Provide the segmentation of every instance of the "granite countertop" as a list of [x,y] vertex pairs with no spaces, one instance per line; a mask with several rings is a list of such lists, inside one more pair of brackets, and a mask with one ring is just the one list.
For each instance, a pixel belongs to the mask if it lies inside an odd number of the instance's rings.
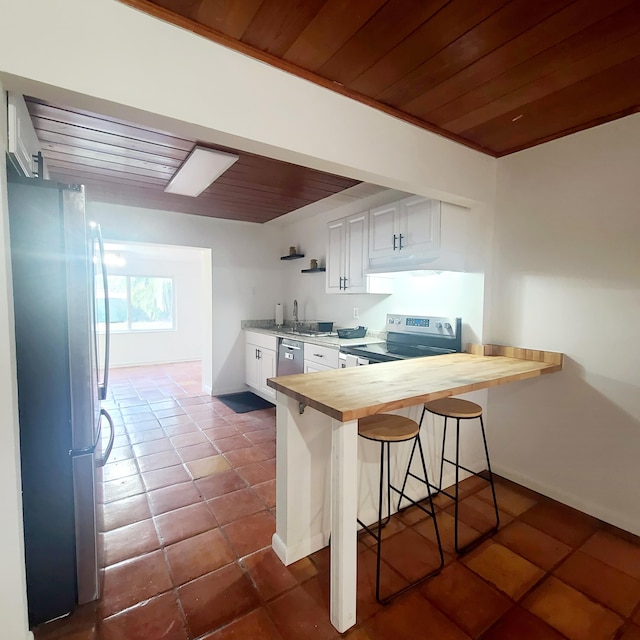
[[371,331],[367,330],[365,337],[359,338],[344,339],[337,336],[314,336],[294,334],[287,330],[287,327],[276,327],[275,325],[257,326],[253,325],[262,321],[246,321],[242,323],[242,330],[280,337],[284,337],[312,344],[323,346],[334,346],[338,348],[342,346],[352,346],[364,344],[368,344],[381,343],[386,341],[386,333],[382,331]]

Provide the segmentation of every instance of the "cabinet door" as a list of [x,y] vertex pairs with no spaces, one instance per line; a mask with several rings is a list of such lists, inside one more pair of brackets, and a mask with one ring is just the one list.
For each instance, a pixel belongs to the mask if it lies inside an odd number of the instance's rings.
[[276,391],[267,385],[266,380],[276,376],[276,352],[269,349],[261,348],[259,351],[259,363],[260,379],[258,388],[264,395],[275,399]]
[[411,197],[400,201],[399,222],[398,230],[401,242],[401,249],[399,245],[398,257],[406,258],[415,255],[432,253],[440,248],[440,202],[420,197]]
[[362,212],[346,218],[346,239],[345,244],[346,248],[344,277],[346,278],[343,284],[343,291],[350,293],[362,293],[366,292],[366,279],[365,272],[368,262],[368,216],[367,212]]
[[333,370],[333,367],[327,366],[322,364],[314,363],[309,361],[305,361],[304,368],[304,373],[318,372],[323,371],[328,371]]
[[245,380],[246,384],[257,389],[259,386],[259,362],[257,355],[258,347],[250,343],[247,343],[245,349]]
[[345,218],[328,223],[328,240],[326,264],[326,292],[340,292],[342,289],[342,279],[345,275],[344,271],[345,265],[345,233],[346,223]]
[[395,202],[390,204],[371,209],[369,213],[369,258],[392,257],[398,253],[398,242],[397,219],[399,211],[399,203]]

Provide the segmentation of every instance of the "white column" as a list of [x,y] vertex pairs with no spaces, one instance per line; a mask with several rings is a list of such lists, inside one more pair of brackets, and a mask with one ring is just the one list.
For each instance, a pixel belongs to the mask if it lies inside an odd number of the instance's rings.
[[329,537],[330,517],[329,500],[330,494],[331,418],[307,407],[301,415],[297,401],[278,392],[276,398],[276,530],[272,540],[272,547],[283,563],[288,565],[326,546]]
[[344,632],[356,623],[357,553],[357,507],[358,501],[357,466],[357,420],[342,423],[332,419],[331,493],[331,551],[330,616],[332,624],[340,632]]

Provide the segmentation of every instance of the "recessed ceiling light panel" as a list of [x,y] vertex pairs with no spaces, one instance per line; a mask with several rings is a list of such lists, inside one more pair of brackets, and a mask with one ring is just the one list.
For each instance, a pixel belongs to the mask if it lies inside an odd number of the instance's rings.
[[164,192],[196,197],[238,160],[239,156],[196,145],[165,187]]

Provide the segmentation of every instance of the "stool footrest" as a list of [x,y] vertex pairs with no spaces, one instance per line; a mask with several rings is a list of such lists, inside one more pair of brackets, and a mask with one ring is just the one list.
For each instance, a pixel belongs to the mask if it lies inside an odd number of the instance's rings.
[[[456,465],[461,469],[462,469],[475,476],[481,477],[482,478],[489,482],[491,481],[483,475],[486,471],[487,470],[484,470],[480,472],[476,472],[464,466],[459,464],[460,465]],[[444,461],[454,466],[456,466],[455,462],[445,458],[443,458]]]
[[[377,533],[374,533],[372,529],[367,525],[364,524],[361,520],[357,519],[357,523],[368,533],[377,541],[379,542],[380,538]],[[383,524],[380,528],[382,529],[384,526]]]
[[[403,498],[429,515],[433,518],[435,515],[434,511],[426,508],[408,496],[403,492],[392,485],[389,487],[398,494],[400,495],[400,499],[399,504]],[[423,499],[428,499],[429,495]]]

